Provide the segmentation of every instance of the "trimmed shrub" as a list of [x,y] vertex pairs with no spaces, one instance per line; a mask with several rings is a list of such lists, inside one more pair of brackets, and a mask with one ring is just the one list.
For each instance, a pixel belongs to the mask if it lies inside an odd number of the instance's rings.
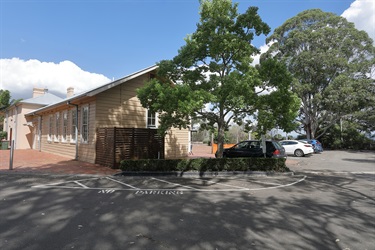
[[0,131],[0,141],[7,138],[7,132],[5,131]]
[[131,160],[123,160],[120,164],[120,169],[124,171],[145,172],[168,172],[179,171],[183,172],[190,171],[197,171],[201,172],[212,171],[264,171],[287,172],[291,171],[285,166],[285,159],[265,158],[198,158],[196,159],[179,159],[157,160],[153,159]]

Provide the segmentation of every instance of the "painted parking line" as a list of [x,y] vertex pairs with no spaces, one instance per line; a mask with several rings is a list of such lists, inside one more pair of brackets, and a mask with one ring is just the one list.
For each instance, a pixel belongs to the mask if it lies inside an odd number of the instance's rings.
[[[226,184],[221,183],[208,180],[202,180],[208,183],[216,184],[216,185],[228,187],[237,188],[237,190],[240,190],[238,191],[242,190],[246,191],[250,189],[238,186]],[[197,179],[195,180],[199,180],[201,179]]]
[[255,183],[270,185],[273,186],[278,186],[281,184],[277,183],[266,182],[256,181],[251,181]]
[[189,186],[182,185],[177,183],[174,183],[164,180],[152,177],[151,179],[155,180],[169,184],[176,186],[183,187],[183,188],[187,188],[189,191],[189,189],[196,190],[200,190]]
[[[305,180],[307,176],[294,176],[299,178],[295,181],[284,184],[243,179],[240,181],[248,184],[257,183],[261,185],[269,185],[266,187],[246,187],[235,185],[220,183],[219,181],[215,181],[202,179],[176,179],[176,182],[168,181],[164,179],[152,177],[139,179],[131,179],[127,182],[122,181],[109,177],[98,177],[78,180],[31,186],[34,188],[52,188],[69,189],[100,190],[101,193],[112,193],[115,191],[134,191],[157,192],[161,192],[165,191],[172,192],[178,191],[183,192],[235,192],[256,191],[267,190],[292,186]],[[182,180],[191,182],[191,184],[189,185],[177,183]],[[199,181],[204,183],[202,184],[196,183],[192,183],[192,181]],[[134,182],[138,182],[137,185],[128,182]],[[151,187],[151,182],[156,182],[152,184],[156,187]],[[207,183],[209,183],[211,188],[207,188]]]
[[75,181],[73,182],[84,188],[90,188],[86,186],[78,181]]
[[121,184],[125,186],[127,186],[133,189],[140,189],[133,186],[117,180],[115,179],[113,179],[109,177],[104,177],[107,179]]
[[49,186],[53,187],[65,184],[74,183],[80,186],[81,186],[80,188],[82,188],[82,186],[79,184],[77,184],[77,182],[80,183],[80,182],[89,180],[98,179],[97,177],[93,178],[84,179],[69,181],[59,182],[47,184],[37,185],[31,187],[34,188],[44,188],[45,186]]
[[258,191],[262,190],[273,189],[287,187],[292,186],[299,183],[303,181],[307,178],[307,176],[303,176],[302,178],[294,182],[287,184],[276,186],[267,187],[261,188],[256,188],[250,190],[252,191]]

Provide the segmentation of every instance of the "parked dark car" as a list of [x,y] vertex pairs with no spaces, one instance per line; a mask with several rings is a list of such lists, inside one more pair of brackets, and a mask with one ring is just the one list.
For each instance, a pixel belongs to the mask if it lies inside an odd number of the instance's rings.
[[[264,157],[262,146],[262,142],[258,140],[249,140],[240,142],[232,147],[224,149],[223,153],[223,157],[233,158],[246,157]],[[271,158],[271,157],[276,158],[286,158],[287,156],[284,149],[278,142],[274,141],[266,141],[266,157]],[[215,155],[217,158],[217,151]]]

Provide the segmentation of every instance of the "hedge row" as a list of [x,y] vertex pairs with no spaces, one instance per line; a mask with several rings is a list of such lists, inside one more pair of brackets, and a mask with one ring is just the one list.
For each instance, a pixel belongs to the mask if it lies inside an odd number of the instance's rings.
[[197,171],[201,172],[210,171],[263,171],[286,172],[290,171],[285,164],[285,159],[267,158],[199,158],[195,159],[179,159],[157,160],[153,159],[133,160],[122,160],[119,168],[124,171],[149,172],[160,172],[183,171],[181,172],[190,171]]

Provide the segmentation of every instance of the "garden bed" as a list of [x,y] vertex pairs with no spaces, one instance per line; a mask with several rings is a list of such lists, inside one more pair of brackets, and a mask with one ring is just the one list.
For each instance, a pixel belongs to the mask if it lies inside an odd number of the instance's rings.
[[195,159],[179,159],[157,160],[153,159],[133,160],[123,160],[120,164],[120,170],[127,172],[185,172],[189,171],[208,172],[226,172],[230,171],[243,172],[253,171],[274,172],[290,172],[290,169],[285,164],[285,159],[271,158],[199,158]]

